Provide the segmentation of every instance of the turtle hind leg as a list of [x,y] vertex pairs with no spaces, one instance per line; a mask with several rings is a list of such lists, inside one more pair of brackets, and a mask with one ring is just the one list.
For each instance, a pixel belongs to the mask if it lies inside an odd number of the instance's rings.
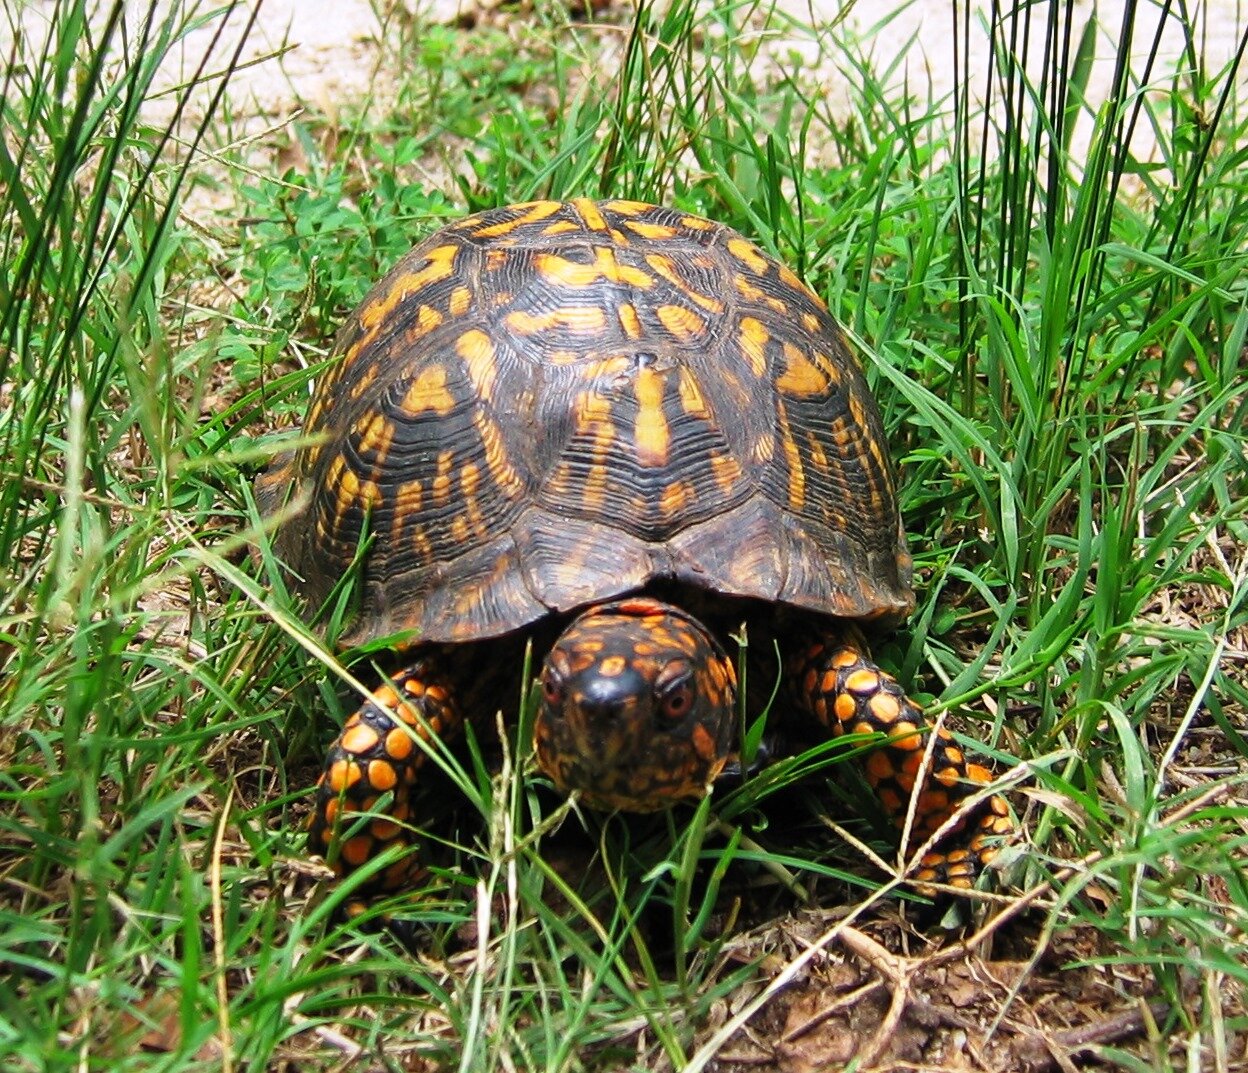
[[[836,736],[849,733],[886,735],[889,739],[862,757],[866,778],[886,813],[900,826],[904,821],[932,730],[918,705],[908,697],[896,681],[870,660],[865,644],[851,627],[826,630],[800,654],[791,668],[800,703],[827,731]],[[926,854],[913,878],[921,882],[970,889],[981,870],[995,854],[998,838],[1014,831],[1005,800],[996,794],[976,806],[942,840],[935,852]],[[992,780],[987,768],[968,762],[949,731],[939,729],[915,811],[915,832],[920,841],[926,840],[954,816],[964,801]]]
[[[430,657],[423,657],[390,676],[347,720],[340,735],[328,752],[309,821],[309,852],[324,854],[340,877],[351,874],[390,846],[409,844],[413,838],[410,824],[416,781],[427,756],[416,739],[447,741],[462,729],[462,718],[447,683]],[[413,883],[421,871],[417,857],[409,854],[369,880],[359,892],[360,898],[402,890]],[[363,903],[354,902],[348,912],[356,913]]]

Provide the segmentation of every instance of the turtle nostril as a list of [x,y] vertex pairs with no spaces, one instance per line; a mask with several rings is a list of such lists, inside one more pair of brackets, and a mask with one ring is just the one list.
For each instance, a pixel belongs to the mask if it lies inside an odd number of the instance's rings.
[[632,680],[635,676],[626,674],[615,677],[592,677],[584,683],[575,701],[588,721],[600,724],[612,722],[623,716],[643,684]]

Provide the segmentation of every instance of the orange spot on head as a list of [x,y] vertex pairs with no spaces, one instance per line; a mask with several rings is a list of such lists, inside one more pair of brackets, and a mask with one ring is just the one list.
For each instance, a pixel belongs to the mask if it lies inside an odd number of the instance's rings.
[[707,762],[714,760],[718,754],[718,748],[714,737],[702,723],[696,723],[693,728],[690,737],[695,751],[700,759]]
[[599,666],[599,673],[605,677],[618,677],[626,670],[627,662],[623,656],[617,655],[612,655],[603,660]]

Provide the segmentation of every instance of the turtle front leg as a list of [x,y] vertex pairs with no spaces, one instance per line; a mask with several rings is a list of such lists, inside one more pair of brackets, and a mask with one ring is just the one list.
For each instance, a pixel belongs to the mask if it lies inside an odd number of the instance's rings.
[[[344,725],[342,733],[328,752],[309,824],[309,851],[327,855],[339,876],[347,876],[393,844],[409,844],[414,786],[427,755],[415,739],[430,740],[435,736],[444,741],[460,731],[463,721],[445,679],[437,672],[435,659],[423,657],[390,676],[390,681],[378,687]],[[396,862],[368,883],[362,894],[395,892],[409,886],[419,874],[419,863],[410,856]],[[356,828],[359,814],[371,814],[371,819]],[[377,808],[386,793],[392,796],[382,812]],[[340,831],[336,856],[331,852]]]
[[[851,627],[827,630],[798,657],[792,669],[800,703],[834,736],[851,733],[887,735],[889,740],[864,756],[865,775],[887,814],[901,827],[926,753],[931,729],[917,704],[907,697],[897,682],[871,661],[864,642]],[[983,802],[950,833],[939,850],[925,855],[914,877],[917,881],[969,889],[982,868],[996,853],[993,836],[1007,835],[1014,829],[1005,800],[997,794]],[[952,817],[964,800],[991,781],[991,773],[984,767],[968,762],[950,733],[942,728],[935,742],[915,814],[915,833],[924,841]]]

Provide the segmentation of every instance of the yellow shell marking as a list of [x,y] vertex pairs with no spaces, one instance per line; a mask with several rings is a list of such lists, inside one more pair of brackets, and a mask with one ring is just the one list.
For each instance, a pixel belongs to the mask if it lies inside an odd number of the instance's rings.
[[682,306],[672,305],[662,305],[656,311],[659,320],[665,328],[679,339],[688,341],[702,334],[706,328],[706,321],[695,312]]
[[579,333],[589,334],[601,332],[605,326],[605,315],[602,309],[595,307],[567,306],[541,314],[533,315],[521,309],[508,314],[506,320],[507,325],[521,334],[528,335],[560,327]]
[[635,340],[641,338],[641,327],[636,308],[630,303],[623,303],[617,307],[617,314],[621,327],[628,338]]
[[448,305],[448,311],[453,316],[462,316],[470,308],[472,301],[472,290],[466,286],[457,286],[452,293]]
[[817,365],[799,348],[787,342],[783,345],[786,366],[784,372],[776,381],[778,389],[791,396],[802,397],[820,396],[826,393],[829,386],[829,378],[822,368]]
[[395,308],[410,296],[426,286],[450,277],[454,271],[454,263],[458,254],[458,246],[448,244],[435,247],[426,254],[427,265],[414,272],[403,272],[392,284],[385,296],[377,300],[366,303],[360,313],[360,323],[369,332],[388,320]]
[[637,371],[635,386],[638,408],[635,431],[638,460],[641,465],[657,467],[667,464],[670,436],[666,418],[663,412],[664,378],[662,373],[648,366],[644,366]]
[[550,236],[551,235],[563,234],[572,231],[577,231],[581,230],[580,226],[575,222],[567,220],[559,220],[548,225],[543,229],[542,234]]
[[807,431],[807,439],[811,461],[820,472],[824,474],[828,473],[828,464],[826,454],[821,441],[812,431]]
[[795,511],[799,511],[804,507],[805,489],[805,477],[799,450],[792,437],[786,409],[781,400],[777,400],[777,409],[781,431],[781,439],[789,470],[789,500],[791,508]]
[[646,258],[647,263],[663,278],[701,308],[713,313],[723,313],[724,304],[717,299],[703,295],[691,289],[686,281],[677,270],[673,261],[670,257],[660,254],[649,254]]
[[760,321],[751,317],[743,317],[740,321],[740,344],[752,371],[756,377],[762,378],[766,372],[766,355],[765,348],[769,338],[768,330]]
[[451,483],[450,475],[454,464],[454,458],[452,452],[447,449],[439,453],[437,461],[437,471],[433,479],[431,490],[434,503],[439,506],[445,505],[449,498]]
[[710,230],[717,226],[712,222],[700,217],[686,215],[681,217],[680,223],[684,228],[701,231]]
[[581,217],[588,229],[598,231],[606,231],[608,226],[597,205],[593,200],[585,198],[573,199],[571,203],[575,210]]
[[474,423],[483,448],[486,465],[498,490],[509,498],[515,498],[523,489],[523,482],[509,460],[508,454],[504,447],[500,430],[496,422],[483,410],[478,410],[474,418]]
[[496,348],[488,335],[479,329],[472,329],[459,336],[455,345],[457,354],[464,360],[469,377],[472,381],[478,397],[488,402],[491,398],[497,377]]
[[678,390],[682,408],[686,414],[707,420],[711,416],[695,377],[689,369],[683,367],[679,368]]
[[491,225],[480,227],[471,232],[476,237],[496,237],[505,235],[528,224],[538,222],[554,215],[562,209],[562,203],[557,201],[537,201],[514,206],[513,208],[523,210],[519,216]]
[[380,413],[366,414],[356,425],[356,431],[359,438],[358,451],[376,453],[378,465],[384,461],[394,437],[395,429],[393,423]]
[[741,476],[741,470],[739,465],[731,455],[723,453],[715,453],[710,458],[712,472],[718,485],[725,495],[730,494]]
[[421,338],[440,325],[443,320],[442,314],[436,309],[427,305],[421,305],[418,311],[415,326],[409,333],[409,338],[413,340]]
[[377,485],[371,480],[361,479],[354,471],[344,466],[337,484],[335,511],[335,529],[339,525],[344,514],[353,507],[360,506],[367,508],[375,507],[383,500]]
[[644,202],[620,199],[622,200],[612,200],[606,203],[606,208],[610,211],[627,216],[639,215],[650,210],[652,206]]
[[733,238],[728,241],[727,246],[730,253],[737,259],[757,274],[761,275],[766,273],[768,266],[768,261],[753,244],[742,238]]
[[[349,395],[352,400],[360,398],[375,380],[379,372],[378,364],[374,362],[358,376],[350,388]],[[309,418],[309,425],[314,425],[323,408],[323,404],[318,398],[318,402]]]
[[802,321],[805,329],[812,334],[818,332],[820,325],[819,318],[813,314],[809,313],[802,313]]
[[734,285],[739,293],[746,299],[764,304],[779,313],[788,315],[789,309],[786,303],[752,284],[743,276],[738,275],[734,279]]
[[677,234],[676,230],[670,226],[643,221],[629,220],[623,225],[642,238],[660,240],[669,239]]
[[393,494],[393,517],[390,536],[393,543],[397,545],[407,521],[418,516],[423,500],[422,486],[419,479],[400,483]]
[[624,283],[643,290],[653,286],[654,281],[649,275],[633,267],[619,264],[612,249],[608,247],[597,247],[595,251],[595,262],[588,265],[566,259],[556,254],[545,253],[535,256],[534,264],[540,274],[555,283],[578,288],[585,287],[601,279],[618,283]]
[[455,400],[446,387],[447,374],[443,366],[434,364],[425,368],[408,389],[399,407],[407,414],[416,415],[431,410],[442,416],[451,412],[455,405]]
[[779,268],[780,279],[787,285],[804,294],[820,309],[826,311],[827,307],[824,301],[799,277],[786,265],[781,264]]
[[687,480],[680,480],[666,487],[660,497],[660,507],[664,518],[670,519],[688,507],[694,498],[694,489]]

